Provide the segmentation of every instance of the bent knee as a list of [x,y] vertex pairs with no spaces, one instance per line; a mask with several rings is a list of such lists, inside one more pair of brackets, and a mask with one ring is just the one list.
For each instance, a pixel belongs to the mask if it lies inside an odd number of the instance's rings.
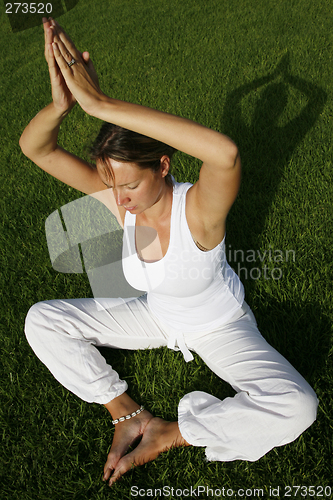
[[309,386],[305,388],[300,388],[298,392],[291,395],[292,401],[290,404],[290,428],[292,440],[295,439],[309,427],[311,426],[316,419],[318,404],[318,400],[316,395],[312,388]]
[[39,304],[41,303],[37,303],[30,307],[30,308],[26,316],[24,329],[26,337],[28,341],[35,330],[39,322],[40,312],[40,308]]
[[307,390],[303,392],[303,391],[299,393],[298,413],[298,417],[305,427],[306,428],[308,427],[316,420],[318,404],[318,398],[313,390],[310,386]]
[[41,301],[31,306],[29,310],[25,319],[25,325],[24,329],[27,340],[30,345],[34,344],[38,338],[41,330],[45,327],[45,323],[48,321],[46,309],[47,309],[47,301]]

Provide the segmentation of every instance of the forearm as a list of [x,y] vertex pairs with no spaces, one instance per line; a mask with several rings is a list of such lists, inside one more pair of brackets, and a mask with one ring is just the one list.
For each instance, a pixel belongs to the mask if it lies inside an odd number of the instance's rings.
[[210,129],[190,120],[166,113],[162,112],[143,106],[109,98],[105,96],[90,114],[105,121],[110,122],[144,135],[148,136],[165,143],[183,152],[199,159],[208,165],[229,167],[237,155],[237,148],[234,142],[230,138],[223,134]]
[[45,156],[56,150],[59,128],[66,114],[61,112],[55,108],[53,102],[40,111],[30,122],[23,132],[19,142],[22,152],[31,159]]

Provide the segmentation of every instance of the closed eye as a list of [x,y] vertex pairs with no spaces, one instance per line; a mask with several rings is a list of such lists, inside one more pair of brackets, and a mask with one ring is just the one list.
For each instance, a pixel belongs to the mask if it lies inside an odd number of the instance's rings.
[[[110,184],[108,184],[104,182],[103,183],[108,187],[106,188],[113,189],[114,189],[114,187],[109,185]],[[138,186],[139,185],[132,187],[127,186],[127,188],[132,190],[137,188]]]

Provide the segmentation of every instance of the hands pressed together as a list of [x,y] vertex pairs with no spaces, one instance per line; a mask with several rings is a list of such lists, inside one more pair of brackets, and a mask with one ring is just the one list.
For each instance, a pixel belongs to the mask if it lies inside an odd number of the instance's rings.
[[66,33],[54,19],[50,18],[49,19],[43,18],[45,42],[45,57],[48,64],[52,90],[52,95],[54,106],[60,111],[65,114],[69,112],[77,102],[87,114],[92,114],[96,104],[106,98],[99,86],[97,74],[90,58],[89,52],[80,52]]

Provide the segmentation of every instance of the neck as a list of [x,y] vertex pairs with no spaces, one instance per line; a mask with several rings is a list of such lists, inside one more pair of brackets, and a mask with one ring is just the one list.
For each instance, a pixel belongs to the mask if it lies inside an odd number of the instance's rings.
[[173,186],[165,184],[162,189],[160,195],[155,203],[150,208],[146,210],[140,215],[140,219],[146,223],[157,224],[166,220],[170,218],[171,211],[172,207],[173,193]]

